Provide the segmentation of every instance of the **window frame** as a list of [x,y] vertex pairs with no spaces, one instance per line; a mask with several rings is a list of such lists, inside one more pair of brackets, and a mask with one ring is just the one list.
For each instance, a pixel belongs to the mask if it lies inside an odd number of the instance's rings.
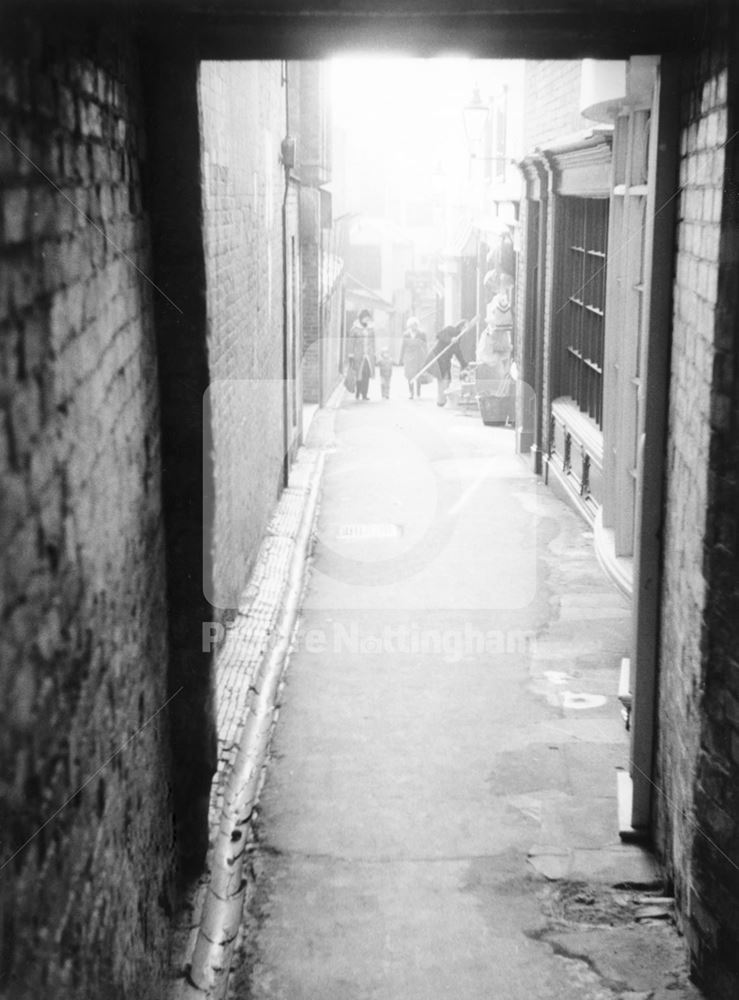
[[605,344],[607,254],[609,219],[608,199],[567,195],[559,198],[560,235],[558,261],[559,306],[555,331],[555,350],[559,367],[555,396],[568,398],[602,430],[603,422],[603,371]]

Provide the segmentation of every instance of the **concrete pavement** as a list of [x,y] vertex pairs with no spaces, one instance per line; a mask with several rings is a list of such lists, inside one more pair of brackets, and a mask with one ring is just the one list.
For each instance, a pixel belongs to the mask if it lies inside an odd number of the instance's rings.
[[317,542],[260,803],[246,929],[230,984],[236,1000],[480,1000],[499,996],[511,1000],[600,1000],[698,996],[687,983],[681,942],[672,926],[652,858],[638,847],[621,845],[617,833],[616,769],[627,765],[628,745],[616,698],[619,660],[628,650],[629,608],[598,567],[587,527],[515,456],[512,430],[484,427],[477,415],[436,407],[431,385],[415,403],[407,400],[397,369],[392,399],[357,403],[348,396],[339,410],[318,412],[308,444],[328,447]]

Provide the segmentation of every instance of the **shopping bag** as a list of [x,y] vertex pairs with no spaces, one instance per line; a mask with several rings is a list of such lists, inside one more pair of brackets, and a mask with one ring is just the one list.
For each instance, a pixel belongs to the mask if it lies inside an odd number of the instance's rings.
[[356,388],[356,372],[353,366],[351,365],[347,367],[344,378],[344,387],[350,392],[355,392]]

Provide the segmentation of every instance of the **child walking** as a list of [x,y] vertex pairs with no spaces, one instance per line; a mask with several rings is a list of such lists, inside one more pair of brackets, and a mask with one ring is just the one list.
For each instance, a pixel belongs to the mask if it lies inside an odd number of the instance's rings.
[[381,394],[383,399],[389,399],[390,391],[390,386],[393,370],[393,362],[387,348],[383,348],[380,353],[378,363],[381,381]]

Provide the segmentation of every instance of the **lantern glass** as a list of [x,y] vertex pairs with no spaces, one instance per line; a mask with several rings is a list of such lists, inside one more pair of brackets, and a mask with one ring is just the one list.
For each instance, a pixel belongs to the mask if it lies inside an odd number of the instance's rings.
[[463,109],[464,127],[468,143],[472,149],[478,146],[482,138],[489,111],[488,107],[481,99],[479,89],[475,88],[472,99]]

